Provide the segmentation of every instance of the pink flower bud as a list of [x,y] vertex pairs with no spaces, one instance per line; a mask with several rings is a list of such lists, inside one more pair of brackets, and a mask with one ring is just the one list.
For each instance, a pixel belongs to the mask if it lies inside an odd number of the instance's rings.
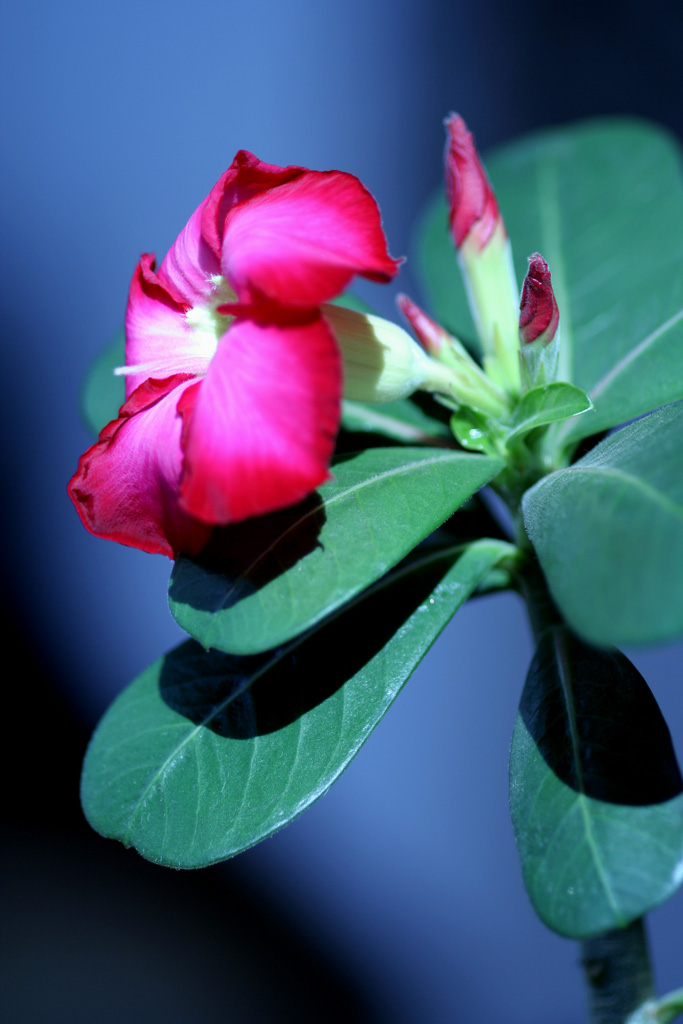
[[550,274],[547,263],[540,254],[536,253],[529,257],[529,268],[523,286],[520,307],[519,329],[522,340],[526,345],[541,338],[543,345],[548,345],[554,338],[559,322],[559,312],[552,287]]
[[479,251],[486,246],[498,222],[502,221],[495,196],[480,160],[471,134],[460,116],[452,113],[444,122],[448,133],[445,155],[446,190],[450,208],[449,220],[452,237],[457,249],[471,235]]
[[401,311],[409,323],[426,352],[437,359],[443,356],[444,350],[448,350],[451,343],[451,338],[447,331],[432,319],[405,294],[398,294],[396,301]]

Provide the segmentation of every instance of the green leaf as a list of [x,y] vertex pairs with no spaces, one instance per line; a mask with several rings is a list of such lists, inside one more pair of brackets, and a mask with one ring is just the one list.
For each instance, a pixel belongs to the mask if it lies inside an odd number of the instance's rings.
[[516,441],[532,430],[557,421],[580,415],[592,407],[591,402],[585,392],[573,385],[561,381],[534,388],[524,394],[515,409],[509,425],[511,431],[507,438],[507,444]]
[[662,997],[649,1000],[645,1003],[626,1020],[625,1024],[669,1024],[683,1015],[683,988],[671,992]]
[[621,644],[661,642],[683,633],[683,401],[657,411],[605,439],[575,465],[543,479],[523,497],[524,523],[539,557],[553,596],[571,626],[592,642]]
[[628,1018],[625,1024],[669,1024],[683,1015],[683,987],[660,998],[649,1000],[633,1014]]
[[362,746],[438,634],[488,571],[515,549],[503,542],[483,539],[466,548],[414,551],[403,565],[311,633],[272,653],[246,658],[205,651],[190,640],[148,669],[116,700],[100,724],[86,753],[81,796],[87,818],[97,831],[136,847],[148,859],[175,867],[198,867],[228,858],[283,827],[327,790]]
[[510,795],[512,819],[526,887],[536,911],[547,926],[563,935],[581,939],[625,925],[672,896],[683,880],[683,785],[667,726],[651,692],[633,665],[619,651],[591,648],[564,628],[548,630],[542,637],[528,675],[513,736],[510,761]]
[[[491,154],[486,161],[511,240],[519,283],[525,277],[527,256],[539,250],[548,262],[560,311],[561,334],[560,377],[575,383],[589,394],[596,409],[560,429],[561,434],[574,440],[597,433],[683,396],[683,183],[679,150],[674,140],[658,127],[643,122],[623,119],[591,121],[528,136]],[[429,209],[420,234],[420,260],[430,298],[443,325],[472,339],[475,335],[447,229],[446,203],[441,197]]]
[[482,452],[488,454],[494,454],[498,451],[497,436],[500,431],[498,426],[486,415],[466,406],[462,406],[451,416],[450,423],[452,432],[461,446],[469,450]]
[[277,646],[313,625],[383,575],[503,467],[502,460],[436,449],[374,448],[334,464],[335,479],[300,506],[232,528],[232,557],[221,570],[211,561],[179,557],[173,570],[169,595],[171,611],[179,624],[205,647],[241,654],[252,654]]
[[346,431],[376,433],[407,444],[435,444],[442,438],[452,440],[451,434],[445,424],[423,412],[421,408],[409,399],[402,399],[395,402],[373,405],[347,400],[342,403],[342,426]]
[[125,337],[122,330],[103,351],[98,355],[89,368],[84,384],[82,396],[82,413],[88,428],[96,438],[100,434],[101,429],[111,421],[117,418],[119,409],[125,400],[125,385],[124,378],[115,376],[113,372],[116,367],[125,364]]

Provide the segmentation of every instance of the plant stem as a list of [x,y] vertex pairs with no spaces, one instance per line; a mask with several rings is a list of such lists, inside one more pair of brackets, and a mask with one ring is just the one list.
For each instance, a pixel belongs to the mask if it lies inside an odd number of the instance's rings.
[[547,629],[564,624],[561,614],[558,610],[549,592],[545,578],[534,554],[528,554],[522,564],[518,580],[521,593],[525,603],[530,624],[535,642],[538,644],[541,636]]
[[654,994],[647,939],[643,917],[639,918],[623,929],[612,930],[582,942],[582,964],[588,988],[589,1002],[589,1018],[592,1024],[624,1024],[629,1015],[633,1012]]

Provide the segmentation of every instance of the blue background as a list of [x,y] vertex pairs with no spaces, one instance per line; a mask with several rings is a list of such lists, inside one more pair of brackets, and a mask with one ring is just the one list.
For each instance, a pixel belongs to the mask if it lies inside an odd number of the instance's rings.
[[[576,946],[544,930],[525,898],[507,810],[507,756],[516,707],[532,648],[522,609],[513,596],[485,598],[459,612],[371,740],[331,792],[286,831],[228,864],[190,875],[161,870],[88,832],[77,808],[78,766],[88,730],[122,686],[181,637],[165,606],[169,562],[89,537],[69,504],[64,487],[89,439],[78,415],[79,391],[88,362],[121,325],[130,277],[141,250],[163,252],[240,147],[272,163],[343,169],[357,174],[379,200],[392,254],[410,254],[412,225],[441,176],[443,117],[453,108],[464,115],[483,149],[530,129],[592,114],[633,113],[653,117],[683,135],[680,47],[683,11],[679,4],[602,3],[552,11],[542,2],[362,0],[244,4],[211,0],[94,4],[37,2],[4,10],[2,47],[3,365],[3,616],[6,650],[19,654],[7,685],[9,708],[2,873],[8,880],[8,1022],[90,1022],[339,1021],[573,1024],[584,1013]],[[683,755],[682,646],[632,654],[657,696]],[[681,984],[681,896],[650,916],[657,972],[662,990]],[[358,289],[384,315],[393,316],[394,287]],[[420,297],[408,263],[399,286]]]

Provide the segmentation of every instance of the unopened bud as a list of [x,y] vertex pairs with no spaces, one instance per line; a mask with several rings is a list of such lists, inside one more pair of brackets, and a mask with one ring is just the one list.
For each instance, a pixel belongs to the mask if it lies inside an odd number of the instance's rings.
[[490,239],[500,218],[497,201],[474,144],[472,135],[468,130],[462,117],[453,113],[444,121],[447,131],[447,140],[445,152],[445,166],[446,188],[449,205],[449,221],[454,245],[458,248],[471,236],[478,249],[483,249]]
[[483,351],[485,371],[496,383],[513,395],[518,394],[521,384],[518,351],[517,312],[517,290],[509,242],[495,196],[478,154],[471,134],[460,116],[452,113],[445,121],[448,134],[445,155],[445,171],[451,233],[456,248],[466,287],[471,311]]
[[560,340],[559,313],[551,282],[551,274],[544,258],[537,253],[529,257],[529,268],[524,282],[520,304],[519,327],[523,384],[527,388],[550,384],[557,379]]
[[559,322],[559,312],[551,282],[551,275],[546,262],[540,254],[536,253],[529,257],[529,268],[523,286],[520,307],[519,327],[521,340],[526,345],[539,339],[543,345],[548,345],[554,338]]
[[462,344],[439,324],[428,316],[415,302],[402,292],[396,299],[397,305],[413,330],[426,352],[434,358],[446,362],[452,362],[453,351],[466,352]]

